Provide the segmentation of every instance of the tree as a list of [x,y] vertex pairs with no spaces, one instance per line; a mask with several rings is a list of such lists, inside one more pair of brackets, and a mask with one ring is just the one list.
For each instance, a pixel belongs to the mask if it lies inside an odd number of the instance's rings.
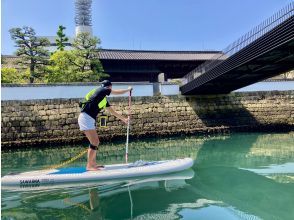
[[17,79],[17,70],[15,68],[11,68],[3,67],[5,68],[1,68],[1,83],[12,83],[16,81]]
[[57,51],[50,56],[50,63],[51,65],[47,67],[48,74],[46,77],[48,82],[89,82],[98,81],[102,77],[106,77],[110,76],[104,73],[103,72],[103,68],[98,58],[98,53],[97,44],[101,43],[97,37],[92,37],[87,33],[80,33],[75,39],[72,46],[74,50],[62,51]]
[[18,72],[17,69],[8,67],[2,67],[1,70],[1,83],[22,83],[26,81],[29,78],[29,74],[28,76],[27,72]]
[[293,71],[286,72],[284,75],[284,79],[294,79],[294,71],[292,70]]
[[[80,72],[84,73],[89,71],[90,69],[92,73],[93,74],[89,74],[88,73],[88,78],[85,80],[95,81],[99,80],[101,78],[105,78],[109,77],[109,75],[104,73],[104,71],[101,63],[98,57],[98,51],[99,51],[98,47],[101,43],[100,39],[96,37],[92,37],[89,33],[79,33],[75,39],[74,40],[72,47],[75,49],[74,52],[77,58],[76,62],[72,63],[77,66]],[[83,74],[83,75],[87,75],[87,74]]]
[[63,31],[66,29],[64,26],[60,25],[57,32],[57,37],[56,41],[57,47],[58,50],[63,51],[65,47],[65,43],[69,40],[66,36]]
[[44,38],[40,38],[36,37],[36,34],[33,28],[25,26],[26,27],[20,28],[13,28],[9,30],[12,40],[14,40],[17,48],[16,55],[22,57],[22,64],[23,64],[29,67],[30,77],[30,83],[33,83],[35,78],[38,77],[36,70],[37,68],[41,68],[45,65],[48,64],[49,52],[49,51],[45,49],[45,47],[50,45],[50,43],[48,39]]
[[46,76],[47,82],[53,83],[60,82],[76,82],[78,81],[76,76],[77,70],[77,68],[71,64],[70,60],[75,60],[75,56],[73,52],[71,51],[57,51],[51,55],[50,58],[50,64],[47,68],[48,75]]
[[100,44],[100,40],[96,37],[91,37],[90,33],[79,33],[75,39],[72,45],[73,49],[74,47],[74,52],[77,58],[75,62],[71,62],[78,67],[79,71],[83,72],[87,71],[91,69],[91,61],[96,60],[98,59],[98,55],[97,44]]
[[99,79],[98,80],[102,78],[108,78],[109,76],[108,74],[104,73],[104,70],[102,65],[99,59],[93,59],[91,62],[90,67],[94,74],[99,76]]

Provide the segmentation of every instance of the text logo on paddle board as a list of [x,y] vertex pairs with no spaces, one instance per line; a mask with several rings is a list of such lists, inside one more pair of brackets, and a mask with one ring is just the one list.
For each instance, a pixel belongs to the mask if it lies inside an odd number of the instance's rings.
[[20,180],[20,184],[23,185],[40,184],[40,180],[38,179],[30,179],[32,180],[28,179],[30,180]]

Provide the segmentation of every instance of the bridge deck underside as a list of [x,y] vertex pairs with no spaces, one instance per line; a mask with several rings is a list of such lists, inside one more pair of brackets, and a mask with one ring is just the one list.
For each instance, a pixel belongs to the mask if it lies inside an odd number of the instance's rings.
[[218,66],[196,78],[192,81],[181,87],[182,94],[186,95],[201,94],[214,94],[227,93],[243,87],[257,82],[280,74],[294,69],[294,18],[292,17],[271,31],[247,46],[235,54],[230,57]]

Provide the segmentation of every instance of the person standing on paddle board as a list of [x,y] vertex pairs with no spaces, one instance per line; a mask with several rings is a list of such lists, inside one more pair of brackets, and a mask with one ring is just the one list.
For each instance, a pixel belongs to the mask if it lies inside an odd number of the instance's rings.
[[128,124],[128,118],[124,117],[115,111],[111,106],[107,100],[106,96],[108,96],[111,94],[117,95],[126,93],[131,91],[133,87],[128,87],[128,89],[112,90],[112,83],[108,80],[104,80],[99,88],[91,90],[85,97],[84,101],[80,103],[81,111],[78,120],[78,122],[81,132],[82,130],[90,142],[88,152],[88,157],[86,169],[89,170],[98,170],[99,166],[96,163],[96,152],[98,148],[99,142],[99,138],[95,126],[96,118],[99,112],[104,108],[108,111],[113,115],[118,118],[126,124]]

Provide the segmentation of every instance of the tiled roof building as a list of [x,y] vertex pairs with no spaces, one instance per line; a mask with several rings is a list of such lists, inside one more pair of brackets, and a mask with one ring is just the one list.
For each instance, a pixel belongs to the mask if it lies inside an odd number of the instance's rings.
[[[204,62],[211,59],[221,52],[215,51],[159,51],[137,50],[123,50],[105,49],[101,49],[98,53],[105,72],[110,75],[110,80],[118,82],[131,81],[147,81],[154,82],[158,80],[158,76],[160,73],[164,73],[165,79],[170,78],[180,78],[199,65]],[[3,67],[18,67],[15,63],[19,58],[15,56],[7,56],[3,55],[4,60]]]
[[154,82],[158,81],[158,74],[164,73],[165,80],[167,79],[180,78],[205,61],[213,59],[214,56],[220,53],[219,51],[159,51],[137,50],[124,50],[104,49],[99,50],[99,58],[104,68],[105,72],[109,74],[112,81],[145,81]]
[[[213,60],[215,55],[216,57],[221,52],[215,51],[159,51],[137,50],[125,50],[101,49],[99,52],[99,57],[105,72],[109,74],[112,81],[120,82],[127,81],[158,81],[158,73],[165,73],[165,78],[180,78],[200,64],[208,60]],[[2,67],[11,67],[21,69],[21,66],[17,62],[19,58],[13,55],[2,55]],[[294,79],[293,71],[273,78],[274,79]]]

